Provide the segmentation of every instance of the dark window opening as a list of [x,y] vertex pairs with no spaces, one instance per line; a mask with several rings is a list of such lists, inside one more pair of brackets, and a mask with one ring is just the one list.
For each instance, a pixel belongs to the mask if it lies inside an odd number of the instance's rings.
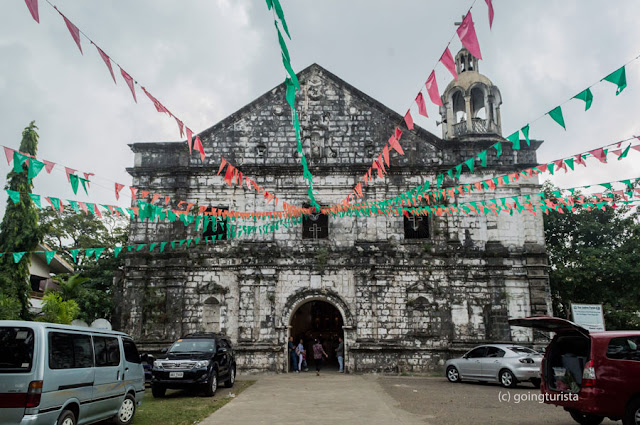
[[205,211],[204,219],[206,224],[203,227],[203,235],[204,239],[209,238],[213,240],[227,240],[227,224],[228,218],[224,218],[219,216],[209,215],[206,214],[211,214],[218,210],[218,214],[220,214],[220,211],[228,211],[228,208],[220,207],[216,208],[212,207],[208,207]]
[[31,371],[33,361],[34,341],[34,331],[28,328],[16,327],[0,327],[0,373],[23,373]]
[[633,336],[612,338],[608,346],[606,356],[611,359],[624,360],[640,361],[640,337]]
[[101,337],[94,337],[95,362],[97,367],[118,366],[120,363],[120,348],[117,338]]
[[132,340],[127,339],[123,339],[123,346],[125,358],[126,362],[141,364],[141,359],[139,353],[135,344]]
[[329,220],[327,215],[319,213],[320,214],[311,214],[307,216],[303,216],[302,223],[302,239],[328,239],[329,235]]
[[51,332],[49,335],[49,367],[52,369],[86,368],[93,367],[93,354],[91,340],[89,335],[63,333],[57,332]]
[[409,216],[403,216],[404,224],[404,233],[405,239],[426,239],[430,237],[429,218],[428,216],[422,216],[409,214]]

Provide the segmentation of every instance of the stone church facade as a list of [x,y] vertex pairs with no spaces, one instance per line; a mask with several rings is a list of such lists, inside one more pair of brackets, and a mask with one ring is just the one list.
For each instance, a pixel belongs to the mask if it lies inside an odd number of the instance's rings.
[[[533,342],[530,331],[509,328],[507,319],[551,312],[542,216],[525,213],[511,215],[402,217],[307,217],[302,224],[263,235],[253,235],[185,249],[128,252],[121,293],[120,326],[147,349],[163,347],[189,332],[208,331],[227,333],[235,345],[239,371],[288,371],[287,338],[323,338],[328,349],[337,335],[345,338],[345,365],[348,372],[384,371],[419,372],[436,369],[448,358],[473,345],[487,341]],[[200,134],[207,156],[204,163],[187,151],[184,142],[134,143],[135,163],[129,170],[134,186],[197,204],[245,212],[274,210],[274,202],[267,204],[263,195],[236,185],[228,187],[217,173],[221,156],[238,166],[242,172],[292,205],[304,206],[308,201],[283,83]],[[418,127],[401,135],[405,156],[392,155],[388,174],[365,188],[365,200],[387,199],[425,182],[498,141],[503,141],[503,155],[498,159],[491,148],[486,167],[461,176],[458,182],[446,177],[444,186],[477,181],[537,165],[536,153],[540,140],[513,152],[501,134],[499,89],[478,71],[477,61],[463,49],[456,58],[459,76],[442,94],[442,139]],[[298,74],[302,89],[296,96],[306,154],[314,177],[317,202],[330,206],[346,198],[403,117],[314,63]],[[176,223],[133,222],[129,244],[202,237],[202,231]],[[455,202],[532,194],[541,191],[537,176],[489,191],[459,197]]]

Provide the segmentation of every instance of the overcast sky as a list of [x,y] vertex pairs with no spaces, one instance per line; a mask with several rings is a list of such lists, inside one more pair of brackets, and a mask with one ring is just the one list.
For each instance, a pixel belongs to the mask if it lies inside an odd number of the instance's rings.
[[[50,177],[43,172],[36,180],[34,193],[114,204],[113,181],[130,183],[126,168],[134,164],[129,142],[180,140],[175,121],[158,113],[140,90],[135,104],[116,67],[117,87],[94,48],[83,38],[84,55],[80,54],[61,17],[44,1],[40,0],[40,25],[32,19],[23,0],[3,0],[0,6],[0,144],[18,148],[22,130],[34,119],[40,130],[39,158],[97,174],[90,198],[73,195],[60,166]],[[272,16],[263,0],[52,0],[69,18],[195,132],[206,129],[283,81],[284,74]],[[483,56],[479,69],[499,87],[503,97],[502,122],[505,137],[640,54],[640,2],[633,0],[600,1],[594,0],[494,0],[495,16],[493,31],[489,31],[485,1],[477,0],[472,11]],[[315,62],[398,112],[405,113],[456,29],[453,25],[469,7],[472,0],[326,0],[281,0],[293,40],[289,44],[293,67],[298,71]],[[564,157],[640,133],[640,60],[627,67],[628,89],[615,97],[615,86],[606,82],[594,87],[594,106],[585,114],[583,101],[574,100],[563,107],[567,132],[546,117],[531,125],[531,137],[546,141],[538,152],[540,162]],[[632,151],[627,160],[607,166],[592,165],[586,170],[555,178],[556,183],[565,187],[640,176],[640,153]],[[440,65],[436,70],[441,91],[452,78]],[[440,136],[435,120],[417,119],[417,123]],[[0,172],[4,174],[10,169],[1,155]],[[455,38],[450,51],[455,55],[461,44]],[[433,117],[436,109],[427,103]]]

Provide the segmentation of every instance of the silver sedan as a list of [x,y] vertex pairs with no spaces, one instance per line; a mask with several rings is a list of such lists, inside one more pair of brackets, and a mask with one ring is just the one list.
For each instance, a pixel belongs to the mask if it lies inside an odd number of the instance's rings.
[[514,387],[520,382],[528,381],[538,388],[540,384],[540,369],[542,354],[528,348],[511,344],[490,344],[477,347],[469,351],[461,358],[451,359],[446,362],[445,367],[447,379],[451,382],[459,382],[464,379],[488,382],[497,382],[506,387]]

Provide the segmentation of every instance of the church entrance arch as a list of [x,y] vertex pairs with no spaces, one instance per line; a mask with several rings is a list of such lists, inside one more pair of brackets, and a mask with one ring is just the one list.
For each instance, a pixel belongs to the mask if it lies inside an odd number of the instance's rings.
[[344,320],[340,311],[336,306],[326,300],[319,298],[307,300],[299,305],[292,313],[290,319],[290,334],[293,338],[296,346],[302,339],[307,355],[307,361],[309,369],[314,368],[313,351],[312,347],[315,339],[319,340],[328,356],[323,366],[329,369],[338,369],[338,362],[336,354],[336,349],[339,343],[338,338],[344,338]]

